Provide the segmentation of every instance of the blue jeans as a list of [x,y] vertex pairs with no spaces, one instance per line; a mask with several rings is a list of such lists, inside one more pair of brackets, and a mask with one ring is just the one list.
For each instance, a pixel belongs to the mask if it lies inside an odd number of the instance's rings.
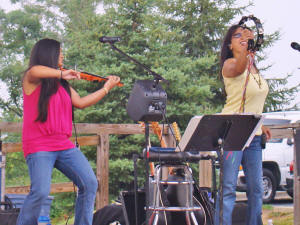
[[[261,140],[261,136],[255,136],[250,145],[250,146],[243,151],[224,151],[224,159],[223,182],[223,225],[232,225],[232,214],[235,203],[236,197],[236,192],[237,178],[240,164],[242,164],[245,175],[247,187],[247,191],[248,205],[246,223],[248,225],[262,225],[262,221],[261,217],[262,211],[262,198],[263,194],[262,177],[262,157]],[[218,196],[216,204],[215,225],[219,225],[219,198]]]
[[49,152],[44,151],[31,154],[26,157],[26,162],[28,166],[31,183],[30,193],[26,198],[17,221],[17,225],[36,225],[43,203],[47,199],[50,192],[51,179],[52,171],[54,167],[59,170],[70,179],[71,179],[78,188],[78,195],[76,200],[75,215],[75,220],[74,225],[91,225],[92,223],[93,214],[95,197],[98,185],[95,175],[88,161],[78,148],[68,149],[68,150]]

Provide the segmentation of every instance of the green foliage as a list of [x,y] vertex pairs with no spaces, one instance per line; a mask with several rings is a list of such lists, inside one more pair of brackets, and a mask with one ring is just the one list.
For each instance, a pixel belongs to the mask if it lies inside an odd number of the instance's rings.
[[[289,103],[295,99],[295,95],[299,92],[300,88],[300,84],[296,84],[296,85],[290,88],[286,87],[288,80],[288,78],[292,75],[289,75],[285,78],[268,80],[269,89],[269,93],[266,102],[265,106],[264,111],[269,112],[275,111],[279,111],[285,108]],[[294,106],[294,109],[297,110],[297,106]]]
[[[60,193],[52,195],[53,197],[54,195],[54,200],[52,201],[50,213],[51,220],[55,218],[59,219],[61,221],[66,221],[68,217],[74,215],[75,200],[76,196],[76,192],[75,191],[71,193]],[[54,221],[50,221],[54,224],[57,224],[54,219]]]

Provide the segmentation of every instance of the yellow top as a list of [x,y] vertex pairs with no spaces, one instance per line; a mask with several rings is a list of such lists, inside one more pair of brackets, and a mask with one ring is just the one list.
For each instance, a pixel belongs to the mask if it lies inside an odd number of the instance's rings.
[[[258,73],[254,74],[250,73],[249,81],[247,85],[246,92],[246,101],[245,99],[244,113],[262,114],[264,105],[269,89],[267,83]],[[230,78],[222,76],[224,77],[225,90],[227,95],[226,99],[226,103],[221,113],[224,114],[243,113],[243,112],[239,112],[241,105],[243,94],[246,79],[247,75],[247,68],[244,73],[236,77]],[[260,128],[255,135],[261,135],[262,132]]]

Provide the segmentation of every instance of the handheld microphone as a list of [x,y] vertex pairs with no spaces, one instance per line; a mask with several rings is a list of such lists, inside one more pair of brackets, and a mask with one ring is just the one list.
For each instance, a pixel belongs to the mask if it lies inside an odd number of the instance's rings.
[[292,42],[291,45],[292,48],[296,50],[300,51],[300,45],[296,42]]
[[99,41],[103,43],[108,43],[106,42],[110,43],[113,43],[121,41],[121,38],[119,37],[111,37],[103,36],[99,38]]

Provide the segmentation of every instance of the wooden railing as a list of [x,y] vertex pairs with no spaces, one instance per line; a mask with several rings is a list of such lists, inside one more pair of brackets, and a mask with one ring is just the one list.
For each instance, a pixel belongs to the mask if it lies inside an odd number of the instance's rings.
[[[109,135],[114,134],[144,134],[143,128],[138,124],[90,124],[83,123],[79,124],[76,124],[76,129],[78,134],[92,134],[92,136],[82,136],[78,137],[79,146],[88,146],[95,145],[97,146],[96,169],[96,175],[98,182],[98,189],[96,197],[96,209],[101,208],[109,203],[109,169],[108,165],[109,161]],[[22,124],[18,123],[0,122],[0,130],[4,133],[21,133],[22,129]],[[68,183],[56,183],[51,185],[51,193],[68,192],[72,192],[74,189],[72,182]],[[4,156],[9,153],[22,151],[22,143],[3,143],[2,150]],[[19,186],[17,187],[8,187],[0,193],[28,194],[30,186]],[[168,126],[164,126],[164,133],[166,137],[168,147],[175,146],[174,138],[168,133]],[[5,181],[2,182],[2,188],[4,185]]]

